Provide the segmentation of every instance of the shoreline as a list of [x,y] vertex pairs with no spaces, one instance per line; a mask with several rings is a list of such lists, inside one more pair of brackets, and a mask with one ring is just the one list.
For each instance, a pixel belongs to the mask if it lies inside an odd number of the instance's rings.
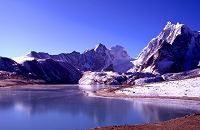
[[[126,130],[151,129],[155,129],[168,130],[177,129],[186,130],[190,129],[199,130],[200,128],[200,113],[195,113],[192,115],[187,115],[187,116],[169,120],[160,122],[143,124],[129,125],[124,125],[116,126],[118,125],[112,126],[100,127],[94,128],[89,129],[91,130],[110,130],[114,129],[117,130],[121,130],[126,129]],[[174,99],[185,100],[189,100],[200,101],[200,97],[183,97],[165,96],[135,96],[123,94],[115,93],[115,91],[119,90],[125,87],[120,87],[116,88],[113,88],[101,89],[97,91],[91,92],[93,94],[92,96],[102,97],[107,98],[151,98],[170,99]],[[86,91],[87,95],[87,96],[91,96],[91,94],[88,94]]]
[[152,123],[142,124],[132,125],[128,125],[116,126],[118,125],[112,126],[100,127],[88,129],[91,130],[123,130],[123,129],[130,130],[150,130],[154,129],[159,130],[175,130],[173,129],[180,130],[188,130],[190,129],[195,130],[199,130],[200,128],[200,123],[199,125],[200,119],[200,113],[198,113],[191,115],[187,115],[187,116],[174,119],[169,120],[167,121]]
[[200,101],[200,97],[189,97],[185,96],[183,97],[167,96],[135,96],[123,94],[118,94],[114,92],[116,90],[112,90],[116,88],[107,88],[109,89],[104,90],[106,89],[102,89],[97,91],[91,92],[96,96],[102,97],[106,97],[121,98],[153,98],[168,99],[176,99],[185,100],[189,100]]

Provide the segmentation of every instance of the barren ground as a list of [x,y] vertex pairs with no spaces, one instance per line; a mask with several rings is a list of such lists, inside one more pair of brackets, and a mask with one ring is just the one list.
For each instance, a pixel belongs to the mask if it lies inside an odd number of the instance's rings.
[[6,87],[13,86],[24,85],[33,84],[31,85],[38,84],[42,84],[47,83],[43,80],[39,79],[35,79],[27,78],[23,76],[18,74],[15,72],[0,71],[0,87]]

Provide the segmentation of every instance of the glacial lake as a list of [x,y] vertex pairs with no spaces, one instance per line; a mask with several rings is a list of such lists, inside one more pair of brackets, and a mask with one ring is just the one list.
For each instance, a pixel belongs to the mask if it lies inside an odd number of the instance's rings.
[[140,98],[136,99],[105,98],[97,97],[90,97],[86,96],[82,91],[87,90],[97,90],[101,88],[109,87],[111,86],[100,86],[78,85],[41,85],[39,86],[30,86],[6,88],[0,88],[0,130],[62,130],[83,129],[87,129],[97,127],[119,125],[123,125],[127,124],[129,125],[145,123],[152,123],[160,121],[164,121],[200,112],[200,102],[198,101],[177,100],[165,99],[144,99]]

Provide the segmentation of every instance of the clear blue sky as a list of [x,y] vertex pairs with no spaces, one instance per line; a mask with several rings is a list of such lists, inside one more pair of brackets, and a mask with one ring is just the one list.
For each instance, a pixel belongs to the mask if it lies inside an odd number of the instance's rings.
[[91,49],[99,43],[106,45],[107,49],[117,44],[125,47],[132,58],[138,57],[138,55],[151,39],[155,37],[160,33],[167,22],[177,23],[178,22],[186,24],[194,31],[200,31],[200,0],[0,0],[0,56],[3,56],[11,58],[23,55],[33,50],[39,52],[47,52],[51,54],[69,53],[75,50],[82,53],[85,49]]

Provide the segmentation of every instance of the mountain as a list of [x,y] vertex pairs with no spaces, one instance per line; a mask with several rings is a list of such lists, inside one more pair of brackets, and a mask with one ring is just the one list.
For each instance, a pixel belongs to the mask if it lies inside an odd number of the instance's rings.
[[27,68],[19,64],[13,60],[5,57],[0,57],[0,87],[11,86],[19,85],[34,84],[42,84],[46,83],[46,82],[38,77],[38,76],[31,73],[30,72]]
[[125,48],[122,47],[117,45],[109,49],[106,48],[105,45],[101,44],[96,45],[94,48],[89,50],[90,49],[85,50],[81,55],[79,52],[74,51],[71,53],[63,53],[56,55],[51,55],[47,53],[42,52],[38,52],[32,51],[27,54],[24,56],[14,58],[12,59],[21,64],[26,61],[30,61],[36,59],[45,59],[49,58],[54,60],[56,61],[60,60],[61,61],[67,62],[69,63],[81,71],[112,71],[121,72],[119,73],[125,72],[134,66],[133,65],[130,61],[133,60],[128,54]]
[[157,37],[152,39],[139,55],[136,59],[132,59],[127,52],[125,48],[117,45],[108,49],[101,43],[97,45],[92,49],[88,49],[81,53],[74,51],[71,53],[63,53],[56,55],[51,55],[47,53],[31,51],[25,55],[11,59],[3,57],[0,57],[0,70],[8,72],[15,72],[25,77],[44,80],[48,83],[59,84],[59,83],[68,84],[72,84],[76,83],[83,84],[127,84],[131,85],[135,84],[138,85],[146,83],[188,78],[195,76],[199,76],[199,70],[200,62],[200,32],[191,31],[187,25],[178,23],[174,24],[167,22],[167,23],[161,32]]
[[[96,45],[95,48],[94,48],[90,50],[86,50],[81,56],[81,67],[83,71],[100,71],[105,69],[109,70],[108,68],[111,64],[112,66],[112,56],[111,56],[109,51],[104,45],[100,43],[101,44]],[[114,68],[109,69],[112,71],[113,69]]]
[[121,47],[123,46],[115,45],[116,46],[112,47],[109,49],[110,53],[113,57],[112,64],[113,62],[113,69],[117,72],[118,72],[122,73],[127,71],[131,68],[133,67],[133,63],[131,61],[133,60],[129,55],[125,48]]
[[9,58],[4,57],[0,57],[0,70],[11,72],[17,72],[17,73],[26,77],[36,78],[38,78],[30,73],[29,72],[27,69],[27,68],[24,67],[13,60]]
[[[26,73],[31,74],[40,78],[44,80],[48,83],[53,83],[53,84],[57,83],[69,84],[78,83],[79,79],[81,79],[82,75],[81,71],[98,71],[96,72],[105,71],[112,71],[125,72],[132,67],[133,67],[133,64],[129,61],[133,60],[128,54],[125,48],[122,47],[117,45],[109,49],[108,49],[101,43],[97,45],[92,49],[88,49],[81,54],[78,52],[73,51],[72,53],[63,53],[56,55],[51,55],[47,53],[42,52],[38,52],[32,51],[23,56],[17,57],[12,59],[8,59],[6,60],[10,60],[14,63],[10,63],[9,66],[4,67],[6,68],[10,68],[15,67],[11,70],[15,72],[17,70],[15,66],[14,65],[20,66],[26,70]],[[7,72],[9,70],[3,69]]]
[[172,24],[171,22],[167,22],[167,23],[162,31],[157,37],[152,39],[139,55],[136,60],[133,61],[134,67],[129,70],[128,72],[148,72],[156,74],[160,74],[171,73],[180,72],[193,69],[198,68],[200,59],[200,36],[199,32],[195,32],[190,30],[188,26],[184,24]]
[[52,59],[39,59],[37,60],[33,58],[31,59],[26,57],[24,62],[20,64],[11,59],[5,57],[1,57],[0,60],[0,70],[10,72],[15,72],[18,74],[28,78],[35,79],[42,79],[46,81],[48,83],[60,83],[71,84],[78,83],[78,81],[82,76],[81,72],[74,67],[69,63],[62,61],[55,61]]
[[81,72],[74,67],[74,66],[67,62],[59,60],[58,61],[51,59],[37,59],[32,60],[23,61],[22,66],[26,67],[29,71],[31,73],[38,76],[39,77],[44,80],[48,83],[55,84],[71,84],[78,83],[79,80],[82,76]]

